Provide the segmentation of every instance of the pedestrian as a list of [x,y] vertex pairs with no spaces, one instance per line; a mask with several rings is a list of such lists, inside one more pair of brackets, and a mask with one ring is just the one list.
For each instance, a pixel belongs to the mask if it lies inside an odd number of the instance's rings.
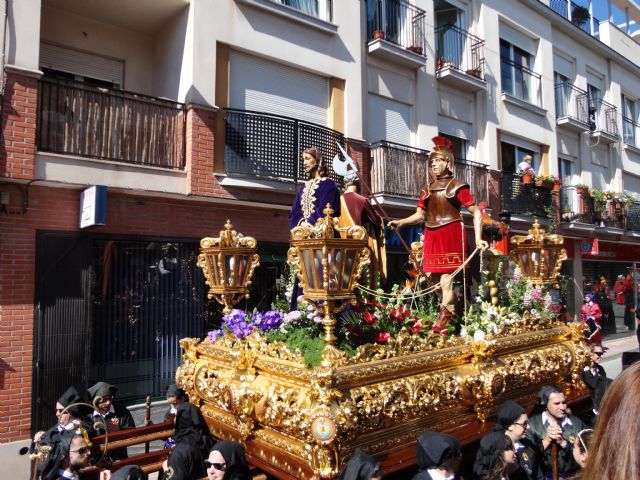
[[181,480],[200,479],[206,475],[205,464],[204,460],[213,443],[207,424],[198,408],[191,403],[185,402],[178,406],[175,419],[175,430],[173,436],[175,443],[168,458],[163,464],[166,480]]
[[539,390],[537,406],[539,413],[530,417],[529,424],[530,428],[527,433],[528,438],[534,443],[542,454],[540,459],[542,463],[545,474],[549,479],[552,471],[552,455],[555,443],[557,449],[557,456],[558,472],[565,478],[577,470],[578,466],[573,457],[573,443],[578,432],[584,429],[583,422],[576,417],[567,413],[567,402],[564,392],[554,385],[546,385]]
[[601,480],[605,479],[620,480],[640,480],[640,443],[637,436],[640,431],[640,404],[638,400],[640,396],[640,362],[636,362],[623,371],[612,383],[607,390],[602,402],[598,420],[588,453],[587,461],[581,480]]
[[497,413],[496,419],[496,423],[493,430],[503,432],[512,440],[517,458],[517,462],[509,476],[509,480],[542,480],[544,476],[543,470],[538,460],[539,454],[534,444],[526,436],[529,426],[529,420],[525,409],[521,406],[512,400],[506,400],[501,406]]
[[208,458],[205,462],[208,480],[251,480],[252,476],[245,458],[245,450],[244,446],[238,443],[230,441],[218,441],[212,448]]
[[517,465],[517,457],[515,452],[513,443],[510,438],[501,431],[492,431],[483,437],[480,442],[473,468],[474,479],[479,480],[510,480],[508,472],[515,469]]
[[601,363],[604,352],[604,349],[601,345],[595,344],[590,346],[591,356],[589,365],[585,366],[582,373],[582,379],[589,389],[593,405],[591,418],[590,425],[594,424],[600,408],[600,404],[606,390],[611,381],[607,378],[605,370]]
[[590,293],[584,295],[584,304],[581,309],[582,321],[588,328],[584,335],[588,344],[602,344],[602,328],[599,320],[602,318],[602,313],[598,304],[594,302],[594,295]]
[[380,463],[372,457],[366,454],[361,449],[357,448],[349,460],[345,465],[338,478],[338,480],[382,480],[382,469]]
[[461,446],[459,441],[453,436],[431,431],[427,431],[420,435],[417,442],[417,447],[416,458],[418,469],[418,473],[412,477],[412,480],[438,480],[442,479],[453,480],[456,478],[455,474],[460,465],[461,455]]
[[[88,415],[93,424],[94,428],[98,434],[104,434],[106,431],[111,432],[122,430],[135,428],[135,423],[131,414],[127,408],[114,402],[118,388],[105,382],[99,381],[87,390],[89,398],[89,403],[93,405],[95,410]],[[119,460],[127,458],[127,449],[124,447],[108,451],[113,460]]]

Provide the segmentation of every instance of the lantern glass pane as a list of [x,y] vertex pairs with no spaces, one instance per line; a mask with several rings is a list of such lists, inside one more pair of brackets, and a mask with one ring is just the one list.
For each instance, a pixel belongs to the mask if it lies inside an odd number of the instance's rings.
[[349,283],[352,276],[354,266],[356,258],[356,250],[350,250],[345,251],[345,256],[344,267],[342,271],[342,275],[341,290],[349,290]]
[[329,277],[329,290],[334,292],[340,288],[339,282],[342,259],[343,254],[341,248],[331,248],[328,252],[328,256],[327,260]]
[[221,278],[220,271],[218,263],[218,256],[213,254],[207,254],[207,261],[209,262],[211,275],[212,287],[217,287],[224,286],[224,282],[221,282]]
[[307,288],[311,289],[315,289],[316,285],[314,273],[314,268],[315,260],[314,262],[315,251],[312,249],[301,249],[301,257],[303,269],[305,280],[304,282]]

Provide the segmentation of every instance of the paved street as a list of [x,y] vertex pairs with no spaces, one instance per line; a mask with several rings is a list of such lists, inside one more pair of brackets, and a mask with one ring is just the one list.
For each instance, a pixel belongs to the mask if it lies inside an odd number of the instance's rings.
[[626,351],[638,351],[638,342],[635,332],[626,332],[622,334],[617,334],[606,337],[603,342],[603,346],[608,349],[605,353],[602,364],[606,371],[609,378],[614,378],[622,371],[622,353]]

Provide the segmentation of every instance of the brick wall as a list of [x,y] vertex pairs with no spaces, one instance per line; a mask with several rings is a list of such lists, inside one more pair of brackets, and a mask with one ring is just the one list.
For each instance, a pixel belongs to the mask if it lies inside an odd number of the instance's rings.
[[1,135],[0,148],[0,177],[5,177],[26,180],[31,180],[34,176],[34,165],[36,130],[36,118],[38,87],[38,79],[12,72],[6,71],[5,92],[2,101]]

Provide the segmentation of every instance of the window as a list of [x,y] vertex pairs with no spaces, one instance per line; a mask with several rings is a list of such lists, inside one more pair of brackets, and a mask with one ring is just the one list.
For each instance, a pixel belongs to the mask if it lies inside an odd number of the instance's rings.
[[559,166],[560,178],[563,179],[563,183],[565,186],[569,186],[573,185],[574,181],[575,169],[575,162],[569,159],[565,158],[559,157]]
[[501,38],[500,43],[501,73],[502,92],[507,93],[517,98],[536,105],[540,106],[540,76],[532,71],[534,58],[531,54],[515,45]]
[[271,0],[277,3],[293,8],[311,16],[319,18],[326,21],[332,21],[331,8],[332,0]]
[[460,159],[467,160],[469,142],[467,140],[440,132],[439,131],[439,135],[448,139],[452,142],[454,153],[456,159]]
[[525,156],[529,155],[533,157],[532,167],[538,173],[539,165],[539,157],[538,152],[519,146],[505,142],[501,142],[502,173],[516,173],[518,170],[518,166],[522,163]]
[[572,89],[572,84],[571,80],[561,73],[554,72],[555,96],[556,117],[559,118],[569,116],[571,116],[570,104]]
[[589,124],[591,131],[595,130],[600,127],[599,122],[600,112],[602,105],[602,93],[600,89],[592,84],[588,84],[587,93],[588,98]]
[[640,146],[640,101],[634,100],[623,94],[622,97],[622,105],[623,113],[622,111],[623,123],[623,140],[625,144],[636,146]]

